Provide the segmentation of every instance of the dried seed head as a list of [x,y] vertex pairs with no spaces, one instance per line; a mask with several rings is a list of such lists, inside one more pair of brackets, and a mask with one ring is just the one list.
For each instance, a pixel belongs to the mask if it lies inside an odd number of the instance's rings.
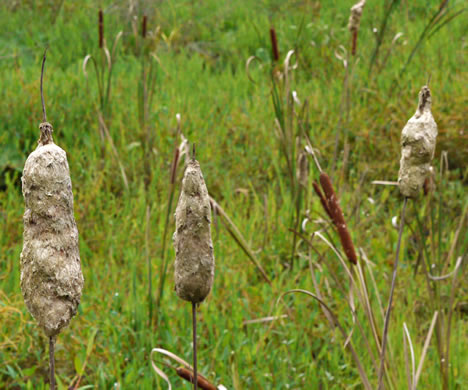
[[438,135],[437,125],[431,113],[431,94],[430,89],[424,85],[419,93],[419,99],[417,111],[414,115],[407,123],[402,131],[401,140],[402,153],[398,180],[400,191],[405,197],[417,197],[430,171],[430,164],[434,156],[437,133]]
[[182,299],[195,303],[202,302],[209,293],[213,285],[214,273],[214,256],[210,230],[211,214],[209,196],[198,161],[191,159],[187,165],[182,183],[182,189],[176,210],[176,230],[173,238],[176,255],[175,266],[175,289],[178,296]]
[[26,161],[22,178],[22,188],[25,201],[24,228],[24,241],[21,256],[21,287],[26,305],[33,316],[49,337],[57,335],[70,321],[75,314],[78,306],[84,281],[81,270],[78,241],[78,233],[73,212],[73,196],[68,164],[65,151],[52,142],[52,126],[48,123],[42,123],[39,145]]
[[352,32],[357,32],[359,29],[362,15],[364,6],[366,2],[366,0],[361,0],[352,7],[348,24],[348,29]]
[[299,154],[296,172],[297,179],[300,185],[301,185],[306,188],[307,188],[308,176],[309,172],[309,168],[307,156],[305,151],[303,151]]

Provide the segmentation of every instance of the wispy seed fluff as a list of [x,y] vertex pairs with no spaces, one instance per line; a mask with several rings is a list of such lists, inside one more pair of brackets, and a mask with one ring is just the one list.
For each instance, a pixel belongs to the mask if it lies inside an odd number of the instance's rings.
[[424,183],[430,172],[430,164],[433,158],[435,150],[436,140],[438,132],[437,125],[431,113],[431,94],[430,89],[424,85],[419,93],[419,101],[416,113],[407,123],[402,131],[401,140],[401,146],[402,148],[398,181],[401,194],[406,197],[417,197]]
[[182,188],[175,215],[176,229],[173,238],[176,255],[175,266],[175,289],[177,294],[181,299],[195,303],[202,302],[210,292],[213,284],[215,263],[210,229],[211,217],[211,212],[208,192],[198,160],[191,159],[186,167],[182,183]]
[[348,29],[352,32],[357,32],[359,29],[362,15],[364,6],[365,6],[366,0],[361,0],[352,7],[348,24]]
[[80,300],[84,281],[81,270],[78,240],[78,232],[74,217],[72,185],[65,151],[54,143],[52,137],[52,124],[45,122],[40,125],[41,134],[38,147],[29,156],[25,164],[22,179],[22,189],[25,202],[23,249],[21,255],[21,287],[26,305],[48,337],[56,336],[70,321],[76,313]]

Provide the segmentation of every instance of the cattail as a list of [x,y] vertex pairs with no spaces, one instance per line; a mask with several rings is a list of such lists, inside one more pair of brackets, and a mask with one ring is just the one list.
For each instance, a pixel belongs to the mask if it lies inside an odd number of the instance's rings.
[[142,38],[146,38],[147,32],[147,16],[145,15],[143,16],[142,27]]
[[99,43],[99,48],[103,49],[104,33],[104,29],[103,12],[100,8],[99,10],[98,15],[98,25]]
[[343,215],[339,202],[337,198],[330,178],[326,173],[322,172],[320,175],[320,183],[324,191],[327,202],[327,208],[338,231],[338,232],[342,246],[347,257],[350,262],[356,265],[357,263],[357,258],[354,246]]
[[402,131],[401,140],[402,153],[398,180],[400,191],[403,196],[411,198],[417,197],[424,184],[424,183],[430,172],[430,164],[433,158],[435,150],[436,139],[438,132],[437,125],[431,113],[431,94],[430,89],[424,85],[419,93],[419,101],[416,113],[407,123]]
[[73,195],[66,153],[52,141],[52,124],[45,122],[40,124],[41,133],[37,149],[29,155],[24,168],[22,179],[22,188],[25,201],[24,228],[24,242],[21,257],[21,286],[26,305],[47,336],[55,336],[67,325],[75,314],[80,300],[83,285],[78,244],[78,232],[73,213]]
[[43,72],[46,56],[44,52],[41,76],[41,92],[43,111],[43,121],[40,125],[40,136],[36,150],[30,154],[25,164],[22,179],[22,190],[25,202],[23,248],[21,255],[21,287],[26,306],[49,338],[50,344],[51,389],[55,388],[53,351],[56,337],[76,313],[80,300],[84,282],[81,269],[78,240],[78,231],[74,217],[72,185],[65,151],[55,144],[52,137],[53,127],[47,122],[42,87]]
[[354,56],[356,52],[357,40],[360,24],[364,6],[365,6],[366,0],[361,0],[352,7],[350,15],[348,24],[348,28],[352,35],[352,55]]
[[308,161],[306,153],[303,151],[299,154],[296,172],[296,176],[299,184],[303,186],[305,188],[307,188],[309,169]]
[[273,26],[270,29],[270,38],[272,46],[272,51],[273,59],[275,62],[279,61],[279,52],[277,39],[276,32]]
[[213,284],[215,263],[210,228],[211,218],[210,199],[199,164],[195,159],[195,148],[193,149],[193,158],[187,163],[182,183],[182,188],[175,214],[176,224],[176,230],[173,237],[176,255],[175,268],[175,291],[181,299],[192,302],[193,340],[193,362],[194,372],[193,376],[194,390],[197,390],[198,383],[197,364],[196,310],[197,304],[203,301],[211,290]]
[[321,203],[324,210],[333,222],[333,217],[329,209],[328,208],[327,201],[324,196],[317,182],[315,180],[313,183],[313,187],[315,192],[319,197]]
[[176,210],[176,230],[173,237],[176,254],[175,269],[175,277],[176,293],[181,299],[195,303],[201,303],[206,297],[212,288],[214,275],[214,258],[210,227],[211,213],[208,193],[198,161],[191,159],[186,168],[182,184],[182,189]]
[[[193,382],[193,372],[190,370],[184,367],[180,367],[176,369],[176,371],[178,376],[190,382]],[[217,390],[216,386],[215,386],[209,382],[206,378],[199,374],[198,375],[198,385],[200,389],[207,390]]]

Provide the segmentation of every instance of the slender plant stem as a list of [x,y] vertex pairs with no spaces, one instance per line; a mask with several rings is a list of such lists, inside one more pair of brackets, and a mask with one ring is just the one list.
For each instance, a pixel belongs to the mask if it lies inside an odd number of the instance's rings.
[[49,368],[50,386],[50,390],[54,390],[56,389],[55,376],[55,360],[54,355],[56,336],[50,336],[49,339]]
[[43,122],[45,122],[47,121],[45,104],[43,92],[43,79],[45,63],[46,59],[46,55],[48,48],[49,47],[46,47],[43,57],[41,71],[40,87],[41,99],[43,115]]
[[193,378],[194,390],[197,390],[198,386],[197,362],[197,346],[196,337],[197,333],[196,326],[196,303],[192,302],[192,309],[193,331]]
[[391,288],[389,298],[385,319],[382,340],[382,346],[380,360],[380,366],[378,376],[378,390],[382,389],[382,384],[385,358],[385,354],[387,342],[387,336],[392,305],[394,289],[396,280],[400,249],[403,230],[404,224],[405,211],[407,203],[408,198],[405,197],[401,213],[401,217],[399,229],[398,240],[396,251],[395,259],[391,284]]

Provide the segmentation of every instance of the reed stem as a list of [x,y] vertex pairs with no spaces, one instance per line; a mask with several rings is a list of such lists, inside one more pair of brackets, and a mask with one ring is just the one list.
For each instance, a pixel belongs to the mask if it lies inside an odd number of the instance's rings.
[[56,389],[55,376],[55,360],[54,355],[56,336],[50,336],[49,339],[49,368],[50,386],[50,390],[54,390]]
[[194,390],[197,390],[198,386],[197,362],[197,345],[196,336],[197,332],[196,327],[196,303],[192,302],[192,310],[193,332],[193,378]]
[[387,336],[392,305],[394,291],[396,280],[398,263],[402,236],[404,224],[405,211],[408,199],[409,198],[405,197],[401,213],[401,217],[399,229],[398,239],[392,277],[390,294],[385,318],[383,334],[382,339],[382,346],[380,360],[380,366],[378,376],[378,390],[381,390],[382,386],[383,375],[385,360],[385,354],[387,342]]

